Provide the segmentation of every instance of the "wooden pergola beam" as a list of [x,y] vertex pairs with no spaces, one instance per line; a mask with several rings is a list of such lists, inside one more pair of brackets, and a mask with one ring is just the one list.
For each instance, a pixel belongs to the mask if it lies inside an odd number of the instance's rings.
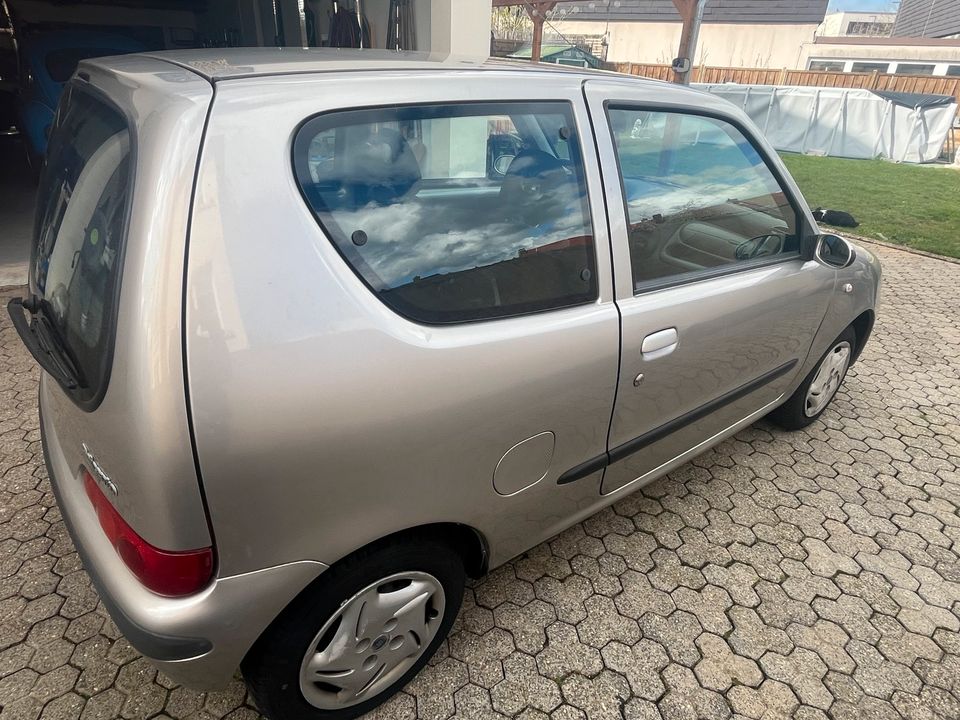
[[685,70],[680,70],[674,65],[675,81],[680,84],[689,84],[696,53],[698,37],[704,7],[707,0],[672,0],[681,18],[682,24],[681,36],[678,50],[677,61],[687,60],[689,67]]
[[[707,0],[672,0],[681,18],[682,28],[677,60],[687,60],[688,68],[682,71],[675,68],[675,82],[682,84],[689,83],[695,57],[703,10]],[[548,2],[540,0],[492,0],[492,7],[524,6],[533,24],[533,38],[531,52],[531,62],[539,62],[541,56],[543,25],[547,14],[555,8],[558,3],[576,1],[574,0],[552,0]]]
[[539,62],[541,58],[543,27],[547,14],[554,9],[560,0],[552,0],[548,1],[532,0],[493,0],[493,7],[506,7],[520,5],[524,7],[533,24],[533,34],[531,52],[531,62]]

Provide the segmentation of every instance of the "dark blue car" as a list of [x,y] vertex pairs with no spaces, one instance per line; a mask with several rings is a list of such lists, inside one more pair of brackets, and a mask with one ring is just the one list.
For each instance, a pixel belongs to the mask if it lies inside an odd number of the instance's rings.
[[96,31],[68,30],[29,35],[21,39],[20,49],[21,61],[20,87],[17,104],[18,124],[26,144],[31,163],[38,167],[46,153],[47,137],[63,87],[73,74],[80,60],[95,57],[140,52],[148,49],[141,43],[128,37]]

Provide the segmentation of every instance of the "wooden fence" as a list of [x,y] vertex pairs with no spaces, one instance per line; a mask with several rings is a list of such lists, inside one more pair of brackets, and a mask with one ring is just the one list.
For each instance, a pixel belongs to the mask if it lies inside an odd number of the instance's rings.
[[[874,73],[848,73],[824,71],[726,67],[696,66],[692,73],[691,82],[754,84],[790,86],[794,85],[807,86],[851,88],[951,95],[960,102],[960,77],[940,77],[916,75],[901,75]],[[664,80],[672,80],[674,75],[669,65],[628,63],[617,63],[614,68],[619,72]]]

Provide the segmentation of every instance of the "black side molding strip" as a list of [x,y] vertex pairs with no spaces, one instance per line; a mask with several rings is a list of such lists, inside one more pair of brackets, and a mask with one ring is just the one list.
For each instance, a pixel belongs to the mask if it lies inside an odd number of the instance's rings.
[[557,484],[568,484],[584,478],[606,467],[610,464],[608,453],[605,452],[600,455],[594,457],[570,469],[562,474],[557,480]]
[[718,397],[705,404],[612,449],[566,471],[558,479],[557,484],[567,484],[586,477],[595,472],[629,456],[685,427],[742,398],[777,379],[792,370],[798,363],[798,359],[794,359]]

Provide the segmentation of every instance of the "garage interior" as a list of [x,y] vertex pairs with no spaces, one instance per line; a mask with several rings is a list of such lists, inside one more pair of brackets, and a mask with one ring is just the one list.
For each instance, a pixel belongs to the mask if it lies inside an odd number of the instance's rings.
[[71,44],[96,45],[90,38],[112,38],[124,52],[208,47],[352,47],[426,51],[439,54],[488,55],[491,0],[123,0],[116,2],[89,0],[0,0],[0,287],[24,284],[32,231],[37,171],[40,159],[27,149],[37,144],[28,141],[28,132],[41,133],[25,108],[45,72],[66,78],[81,58],[93,56],[89,49],[71,50]]

